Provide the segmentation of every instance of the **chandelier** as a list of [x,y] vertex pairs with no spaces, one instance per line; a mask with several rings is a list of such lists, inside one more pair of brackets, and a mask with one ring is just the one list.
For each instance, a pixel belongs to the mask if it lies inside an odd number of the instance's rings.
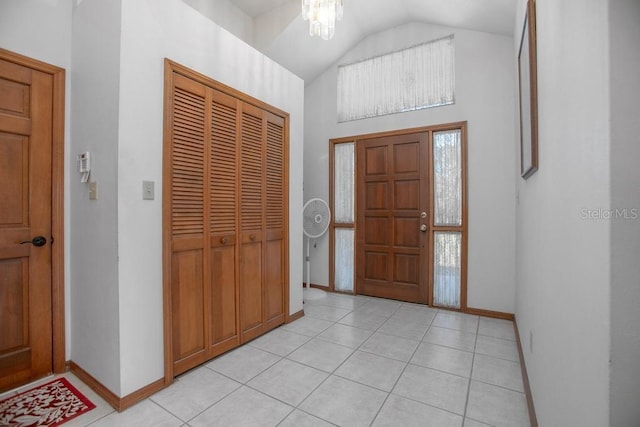
[[311,36],[317,35],[326,40],[331,39],[335,33],[335,21],[341,19],[343,14],[344,0],[302,0],[302,16],[305,21],[309,19],[309,32]]

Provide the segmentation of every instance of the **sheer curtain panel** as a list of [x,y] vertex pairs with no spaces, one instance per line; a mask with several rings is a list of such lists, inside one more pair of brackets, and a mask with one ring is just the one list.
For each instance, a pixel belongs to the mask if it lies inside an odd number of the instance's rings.
[[438,226],[452,225],[459,227],[462,223],[462,170],[461,147],[461,134],[459,130],[434,133],[433,152],[434,176],[434,191],[435,213],[434,224]]
[[352,292],[354,289],[354,228],[335,228],[335,265],[335,271],[334,284],[335,290],[343,292]]
[[461,233],[455,232],[436,232],[434,235],[434,283],[433,287],[434,299],[434,305],[442,307],[456,308],[460,308],[461,261]]
[[454,35],[391,53],[338,67],[337,101],[338,121],[342,122],[450,104],[454,103],[455,79],[455,66]]
[[354,222],[354,199],[355,159],[355,143],[335,144],[334,161],[334,214],[336,223],[349,224]]

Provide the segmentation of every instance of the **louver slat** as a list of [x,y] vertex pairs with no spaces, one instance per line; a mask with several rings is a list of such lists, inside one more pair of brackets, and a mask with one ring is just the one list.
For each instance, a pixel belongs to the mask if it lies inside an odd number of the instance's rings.
[[205,101],[203,97],[186,91],[180,88],[176,88],[174,102],[174,119],[172,149],[172,233],[173,237],[197,234],[202,234],[204,230],[204,149],[205,129]]
[[281,124],[268,121],[267,126],[266,186],[266,195],[267,199],[266,208],[266,224],[268,229],[282,229],[283,227],[283,162],[283,128]]
[[210,220],[212,233],[234,233],[236,225],[236,141],[237,137],[236,124],[236,108],[214,101],[212,105],[212,136],[210,169],[211,201],[211,215]]
[[261,118],[243,112],[242,125],[242,141],[241,154],[242,158],[241,179],[241,203],[242,209],[241,218],[242,230],[258,230],[262,228],[262,124]]

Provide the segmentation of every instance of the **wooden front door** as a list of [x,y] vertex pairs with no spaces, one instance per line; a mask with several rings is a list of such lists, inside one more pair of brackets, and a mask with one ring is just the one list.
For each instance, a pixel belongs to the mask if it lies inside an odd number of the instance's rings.
[[359,140],[357,152],[357,170],[356,277],[357,293],[366,295],[428,304],[428,250],[427,215],[429,203],[428,166],[428,133],[418,133]]
[[53,93],[54,84],[52,75],[0,59],[0,392],[44,376],[52,372],[52,255],[51,246],[52,212],[52,149]]

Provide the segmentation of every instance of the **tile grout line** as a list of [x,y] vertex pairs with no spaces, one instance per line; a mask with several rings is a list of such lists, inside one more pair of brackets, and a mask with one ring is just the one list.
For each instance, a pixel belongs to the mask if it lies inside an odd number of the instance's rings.
[[153,399],[153,395],[148,397],[146,400],[149,400],[167,411],[183,422],[187,424],[192,421],[199,416],[232,394],[240,389],[244,384],[236,380],[214,370],[205,365],[204,367],[219,375],[224,377],[238,384],[238,387],[237,387],[214,402],[192,417],[185,421],[165,407],[158,402]]
[[[310,391],[307,395],[295,408],[296,409],[315,417],[321,420],[329,423],[335,426],[335,424],[325,419],[313,414],[308,413],[300,408],[309,398],[312,395],[334,374],[330,372],[325,379],[317,385],[314,389]],[[337,320],[332,322],[334,324],[326,329],[328,329],[333,326],[337,324],[339,320],[355,311],[353,308],[349,313]],[[342,362],[334,371],[338,369],[347,360],[352,356],[350,356]],[[365,306],[369,303],[368,301],[360,306]],[[322,331],[312,338],[312,339],[316,337],[324,331]],[[353,352],[354,352],[358,349],[354,349]],[[324,320],[323,318],[319,320]]]
[[[432,325],[439,311],[438,309],[433,317],[432,317],[426,330],[418,344],[414,350],[391,388],[375,415],[370,424],[371,427],[379,415],[382,409],[392,394],[400,379],[410,364],[410,362],[419,348],[422,341],[428,332]],[[397,312],[402,305],[395,311]],[[382,327],[383,325],[379,326]]]
[[[314,389],[310,391],[307,395],[295,408],[315,417],[331,424],[335,426],[335,424],[318,416],[313,414],[309,414],[309,413],[301,409],[300,408],[309,397],[315,393],[333,374],[329,373],[325,379],[317,385]],[[349,313],[337,320],[332,322],[332,325],[325,329],[326,330],[333,326],[337,324],[339,320],[356,310],[352,309]],[[317,334],[310,339],[316,338],[320,334],[325,331],[323,331]],[[367,305],[369,303],[367,302],[361,306]],[[337,370],[342,364],[341,364],[335,369]],[[287,360],[291,360],[288,357]],[[325,319],[319,319],[322,320],[327,320]],[[306,367],[307,365],[302,364]],[[295,363],[300,363],[299,361]],[[325,370],[321,372],[326,372]],[[345,361],[349,359],[347,358]],[[318,368],[313,368],[316,369]]]
[[[412,354],[412,355],[406,363],[395,382],[394,383],[393,387],[391,387],[391,391],[388,392],[385,398],[380,406],[376,412],[369,425],[372,426],[379,415],[382,409],[386,403],[397,383],[409,364],[411,358],[419,346],[419,343],[418,345]],[[378,327],[373,333],[372,336],[386,323],[386,321]],[[402,303],[392,314],[389,319],[399,310],[402,305]],[[365,343],[361,344],[362,345]]]
[[473,371],[475,360],[478,335],[479,328],[480,328],[481,319],[479,316],[476,331],[476,338],[474,344],[474,349],[471,364],[471,369],[469,375],[469,380],[467,388],[467,393],[465,403],[463,418],[463,423],[467,416],[467,412],[470,394],[470,390],[472,381]]
[[[351,354],[331,372],[330,372],[328,376],[303,399],[295,408],[301,410],[300,406],[316,391],[328,380],[333,376],[347,381],[351,381],[357,384],[364,385],[362,386],[373,388],[371,389],[382,391],[378,389],[349,379],[346,379],[338,375],[334,374],[344,363],[352,357],[355,352],[359,350],[359,349],[372,335],[376,333],[379,328],[381,328],[384,323],[386,323],[386,320],[379,327],[374,330],[368,338],[355,348],[353,349]],[[333,321],[334,325],[339,324],[338,322],[343,318],[356,311],[358,309],[356,308],[351,310],[351,311],[335,321]],[[386,401],[390,392],[385,392],[387,396],[376,413],[372,421],[373,422],[377,416],[380,410]],[[309,414],[317,418],[334,425],[333,423],[327,420],[316,415]],[[402,305],[401,303],[387,319],[388,320]],[[372,301],[367,301],[366,303],[362,304],[359,308],[364,307]],[[345,326],[350,326],[349,324]]]
[[[147,398],[148,401],[160,408],[174,417],[182,423],[184,424],[187,423],[195,417],[191,418],[191,419],[186,421],[181,418],[167,408],[166,408],[150,398]],[[145,402],[144,401],[144,400],[140,402],[139,403]]]
[[[404,311],[403,307],[411,308],[413,306],[402,302],[389,314],[378,315],[386,319],[378,326],[372,330],[339,322],[345,317],[375,303],[378,299],[369,299],[349,309],[349,308],[321,304],[313,305],[331,310],[343,310],[347,311],[344,315],[334,321],[319,317],[307,316],[311,319],[324,321],[331,325],[311,336],[283,328],[282,330],[306,338],[305,342],[297,346],[284,356],[258,347],[253,346],[251,342],[245,343],[250,347],[274,356],[279,359],[263,369],[244,382],[239,381],[204,364],[203,367],[236,383],[238,387],[223,396],[192,417],[188,421],[184,421],[170,410],[154,400],[151,396],[147,399],[181,422],[181,425],[187,425],[196,418],[231,395],[245,387],[264,396],[293,408],[275,425],[280,425],[297,410],[303,413],[331,424],[335,424],[309,412],[303,410],[299,407],[330,378],[335,377],[387,394],[370,423],[373,424],[409,365],[422,366],[411,363],[422,343],[438,346],[442,345],[423,341],[433,326],[459,332],[467,331],[435,325],[436,318],[442,311],[435,308],[424,333],[417,339],[395,334],[380,331],[394,316]],[[312,390],[295,406],[249,385],[252,380],[283,360],[286,360],[324,373],[328,376]],[[358,351],[374,355],[381,358],[405,363],[389,392],[342,376],[336,373]],[[322,340],[351,350],[349,356],[330,372],[290,359],[290,355],[309,342],[315,339]],[[362,349],[362,346],[375,334],[379,334],[392,337],[407,339],[418,343],[406,362]],[[336,325],[346,326],[371,333],[355,348],[320,337],[321,334]],[[498,356],[476,353],[480,336],[496,339],[501,341],[514,342],[511,339],[479,333],[481,316],[478,318],[473,349],[472,353],[449,346],[441,346],[473,354],[469,376],[463,419],[467,419],[467,413],[470,395],[470,390],[476,354],[514,363],[522,363],[522,361],[516,361]],[[458,416],[460,414],[413,399],[402,396],[402,398]],[[522,394],[521,391],[477,380],[478,382],[506,390]],[[112,411],[86,425],[94,424],[115,413]],[[436,371],[461,377],[460,375],[434,369]],[[407,315],[414,314],[410,311],[406,311]],[[367,314],[375,315],[375,311]],[[381,298],[379,301],[389,301]]]
[[[393,390],[412,359],[419,348],[420,344],[425,343],[424,338],[434,324],[436,317],[440,311],[438,311],[432,316],[427,328],[419,340],[383,332],[378,331],[395,315],[400,311],[403,305],[402,303],[395,309],[391,315],[387,316],[385,314],[386,320],[382,324],[372,331],[373,330],[367,330],[356,326],[339,323],[340,320],[368,304],[368,302],[352,310],[339,319],[332,321],[320,318],[310,317],[316,319],[326,321],[332,323],[332,325],[318,332],[313,337],[305,336],[310,338],[307,342],[317,338],[317,339],[347,348],[353,351],[347,358],[331,372],[324,371],[315,367],[288,358],[295,350],[291,351],[287,356],[278,356],[282,358],[301,365],[327,373],[329,375],[318,386],[311,391],[303,401],[297,406],[294,408],[324,421],[331,423],[327,420],[316,416],[300,409],[300,405],[323,384],[332,376],[334,376],[367,387],[374,389],[387,394],[385,399],[373,419],[372,423],[374,423],[382,408],[388,399],[389,395],[393,393],[378,388],[352,379],[343,377],[335,372],[345,363],[358,351],[365,352],[379,357],[404,363],[406,364],[403,369],[391,390]],[[418,345],[414,350],[408,361],[400,360],[385,356],[383,356],[361,349],[361,348],[371,337],[374,333],[377,333],[388,336],[407,339],[414,341],[418,341]],[[341,325],[351,327],[372,333],[360,344],[354,348],[321,338],[319,337],[321,334],[335,325]],[[451,374],[469,380],[469,384],[467,388],[467,392],[465,404],[465,412],[462,419],[466,418],[466,411],[470,392],[471,378],[473,370],[473,363],[475,359],[476,350],[480,322],[478,317],[478,323],[476,327],[476,337],[474,343],[474,348],[472,352],[465,352],[473,354],[470,374],[468,378],[461,375]],[[460,417],[460,414],[453,412],[409,398],[403,397],[414,402],[447,412]],[[480,382],[507,390],[518,392],[517,390],[513,390],[508,388],[480,381]],[[507,339],[488,335],[482,335],[492,338],[497,338],[506,341],[512,341]],[[461,332],[466,332],[455,329],[443,327],[445,329]],[[442,346],[460,351],[464,351],[454,347]],[[451,373],[435,369],[433,370],[447,374]],[[274,398],[274,397],[260,391],[255,390],[270,397]],[[498,359],[509,361],[511,360],[495,357]],[[292,331],[288,331],[299,335],[303,335]],[[426,343],[433,345],[438,345],[440,344]],[[486,355],[486,357],[493,357],[495,356]],[[282,403],[289,405],[291,405],[283,401]],[[284,418],[286,419],[291,414],[291,413]],[[299,348],[306,344],[306,343],[298,347]],[[247,385],[247,387],[253,388]]]

